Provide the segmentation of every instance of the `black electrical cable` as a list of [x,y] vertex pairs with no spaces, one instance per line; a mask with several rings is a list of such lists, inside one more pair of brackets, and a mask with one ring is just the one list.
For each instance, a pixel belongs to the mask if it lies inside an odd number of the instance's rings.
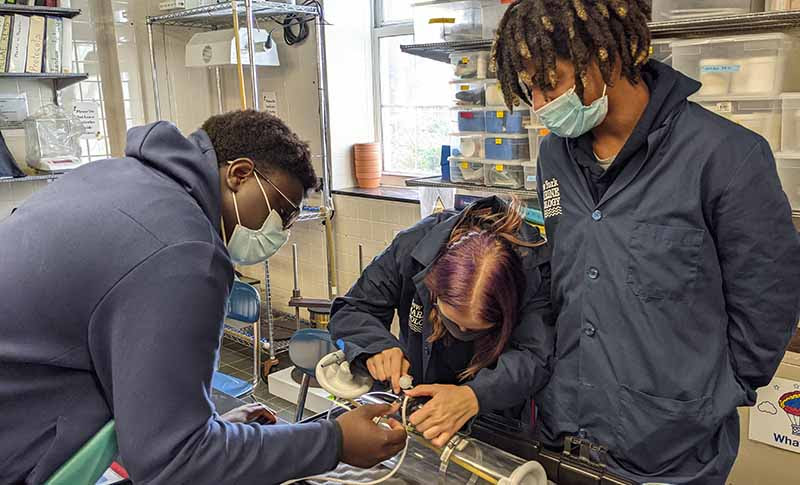
[[[282,23],[284,30],[284,40],[287,45],[295,45],[301,43],[306,40],[309,35],[310,31],[308,24],[311,20],[309,19],[303,19],[303,14],[289,14],[284,17]],[[304,6],[315,6],[321,14],[322,11],[322,7],[318,0],[308,0],[303,3]],[[295,25],[300,25],[297,34],[292,27],[292,26]]]

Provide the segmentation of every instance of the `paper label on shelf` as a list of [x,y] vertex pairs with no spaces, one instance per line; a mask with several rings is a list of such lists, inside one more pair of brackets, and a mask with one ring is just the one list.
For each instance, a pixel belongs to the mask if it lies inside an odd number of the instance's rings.
[[500,164],[496,165],[495,166],[495,170],[498,172],[502,172],[504,169],[504,165]]
[[550,130],[546,128],[542,128],[540,129],[539,130],[539,136],[547,136],[550,132]]
[[722,113],[729,113],[733,112],[733,103],[729,101],[724,101],[726,102],[720,102],[716,103],[716,111]]
[[737,65],[708,65],[700,67],[700,73],[728,73],[739,72],[741,69],[741,65],[735,64]]
[[464,57],[462,57],[461,62],[463,64],[468,64],[470,62],[470,58],[466,56]]
[[0,126],[4,129],[22,129],[24,120],[28,115],[27,95],[23,94],[16,94],[14,95],[0,95]]
[[529,182],[535,182],[536,180],[536,176],[534,175],[529,175],[526,177],[526,181]]
[[500,118],[504,118],[505,112],[503,111],[497,111],[496,113],[496,117],[500,119]]
[[800,454],[800,382],[782,378],[774,377],[768,385],[757,390],[757,406],[750,408],[749,430],[748,439]]
[[460,88],[461,91],[468,91],[470,88],[470,86],[468,85],[461,85]]
[[99,107],[98,103],[89,101],[76,101],[73,106],[73,115],[79,119],[83,125],[84,131],[82,138],[95,138],[99,131]]
[[267,91],[262,93],[262,97],[263,111],[264,111],[274,116],[278,116],[278,107],[277,96],[276,92]]
[[501,138],[496,138],[495,140],[495,144],[498,145],[502,145],[503,141],[503,139]]
[[433,18],[429,19],[429,24],[455,24],[456,20],[455,18]]
[[464,169],[468,169],[469,167],[469,163],[467,162],[462,162],[460,165],[461,168]]

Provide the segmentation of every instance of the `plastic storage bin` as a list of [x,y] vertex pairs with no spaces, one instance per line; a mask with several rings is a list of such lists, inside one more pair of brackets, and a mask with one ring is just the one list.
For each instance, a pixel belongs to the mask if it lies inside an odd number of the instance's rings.
[[485,179],[484,162],[479,159],[456,157],[450,157],[450,179],[452,182],[482,185],[485,183]]
[[777,96],[782,92],[800,90],[800,39],[781,33],[770,33],[739,36],[684,40],[672,42],[673,58],[673,68],[700,81],[703,85],[698,93],[702,96],[731,95],[746,95]]
[[792,209],[796,210],[800,210],[800,155],[796,154],[779,154],[776,154],[776,161],[778,173],[784,191],[788,197]]
[[780,99],[739,99],[719,101],[715,100],[704,100],[700,98],[699,103],[706,108],[763,136],[769,143],[773,151],[779,151],[781,147],[781,115],[782,107]]
[[485,166],[485,184],[488,186],[512,189],[519,189],[524,187],[525,180],[523,162],[518,160],[512,160],[500,163],[487,163]]
[[537,167],[535,162],[527,162],[522,164],[523,168],[524,182],[524,188],[527,190],[536,190],[537,186],[536,181]]
[[670,39],[655,39],[651,41],[650,58],[671,66],[672,66],[672,50],[671,43],[674,41]]
[[455,131],[460,132],[484,132],[486,128],[485,110],[481,109],[454,109],[455,117],[455,123],[456,127]]
[[414,35],[415,43],[425,43],[449,41],[480,40],[483,34],[481,18],[481,1],[477,0],[436,0],[417,2],[413,4]]
[[528,134],[530,150],[530,158],[534,163],[538,158],[539,150],[542,140],[551,132],[546,128],[542,127],[528,126]]
[[653,21],[680,20],[701,17],[742,14],[746,13],[764,11],[764,0],[652,0]]
[[483,39],[494,39],[500,22],[508,7],[512,0],[485,0],[482,9],[483,35]]
[[451,135],[450,148],[451,146],[451,154],[453,157],[476,158],[484,158],[484,150],[485,136],[482,134],[456,133]]
[[796,10],[800,10],[800,0],[766,0],[765,11],[775,11]]
[[477,81],[460,80],[451,82],[454,90],[454,102],[456,106],[473,107],[483,107],[486,103],[486,87],[485,82]]
[[517,134],[526,132],[525,125],[530,124],[530,116],[528,110],[516,110],[512,113],[503,107],[488,107],[486,113],[486,131],[490,133],[510,133]]
[[782,123],[781,150],[787,152],[800,152],[800,93],[787,93],[782,96]]
[[527,135],[504,135],[502,136],[490,136],[485,139],[485,156],[487,160],[511,160],[530,161],[530,149]]
[[463,51],[450,53],[450,60],[454,70],[454,76],[459,79],[485,79],[488,75],[488,61],[489,51]]

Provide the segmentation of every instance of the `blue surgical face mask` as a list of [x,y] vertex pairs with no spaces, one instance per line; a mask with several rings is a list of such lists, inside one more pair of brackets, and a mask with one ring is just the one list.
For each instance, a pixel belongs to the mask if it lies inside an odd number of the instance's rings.
[[[604,87],[602,96],[593,102],[589,106],[585,106],[575,91],[575,86],[557,98],[551,101],[538,110],[533,111],[545,127],[558,136],[566,138],[577,138],[601,124],[607,116],[608,110],[608,98],[606,94],[607,86]],[[533,106],[532,100],[528,99],[529,103]]]
[[268,216],[260,229],[256,230],[248,228],[242,225],[240,220],[236,196],[233,192],[234,206],[237,218],[237,224],[227,245],[231,260],[237,264],[244,265],[251,265],[264,262],[277,252],[287,241],[290,235],[289,231],[283,229],[283,220],[277,211],[271,209],[269,199],[257,175],[256,180],[262,192],[269,212]]

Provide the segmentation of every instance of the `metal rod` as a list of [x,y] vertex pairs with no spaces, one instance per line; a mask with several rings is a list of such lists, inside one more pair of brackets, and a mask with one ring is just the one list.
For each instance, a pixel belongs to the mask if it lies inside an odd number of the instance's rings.
[[[159,90],[155,52],[153,38],[153,30],[152,23],[148,22],[147,25],[149,49],[152,73],[153,91],[156,122],[161,119],[161,110]],[[164,46],[165,50],[166,46]]]
[[218,101],[218,113],[221,114],[224,112],[224,105],[222,96],[223,94],[221,78],[221,71],[218,65],[215,69],[216,86]]
[[245,110],[247,107],[244,76],[241,55],[241,46],[238,13],[238,4],[237,0],[231,0],[232,12],[233,18],[232,18],[236,51],[237,69],[239,93],[240,97],[241,109]]
[[[269,261],[264,261],[264,277],[265,297],[264,308],[268,325],[269,352],[271,362],[275,359],[274,325],[271,302],[271,288],[269,272]],[[263,322],[263,315],[262,320]]]
[[331,192],[332,172],[331,162],[330,131],[327,67],[327,60],[325,40],[325,23],[322,6],[320,6],[315,20],[317,53],[317,69],[321,139],[321,151],[323,170],[323,205],[333,210],[334,208]]
[[261,383],[261,320],[259,319],[253,323],[253,385],[252,392],[254,393],[256,389]]
[[305,404],[309,388],[310,382],[310,378],[308,374],[304,373],[301,381],[301,385],[298,396],[297,409],[295,417],[295,422],[301,421],[303,416]]
[[323,207],[324,215],[324,220],[326,248],[326,254],[329,297],[332,301],[338,294],[338,277],[336,269],[336,256],[332,217],[333,214],[331,209]]
[[[297,243],[292,243],[293,265],[294,286],[293,291],[293,298],[300,298],[301,294],[301,291],[299,287],[299,263],[298,258]],[[300,327],[300,310],[299,306],[295,306],[295,313],[296,327],[299,331]]]
[[245,0],[245,6],[247,27],[248,39],[248,54],[250,63],[252,91],[252,108],[257,111],[260,109],[260,102],[258,92],[257,67],[255,61],[255,51],[254,32],[255,18],[253,10],[253,0]]
[[364,269],[363,250],[363,244],[358,244],[358,253],[359,275],[363,274]]

